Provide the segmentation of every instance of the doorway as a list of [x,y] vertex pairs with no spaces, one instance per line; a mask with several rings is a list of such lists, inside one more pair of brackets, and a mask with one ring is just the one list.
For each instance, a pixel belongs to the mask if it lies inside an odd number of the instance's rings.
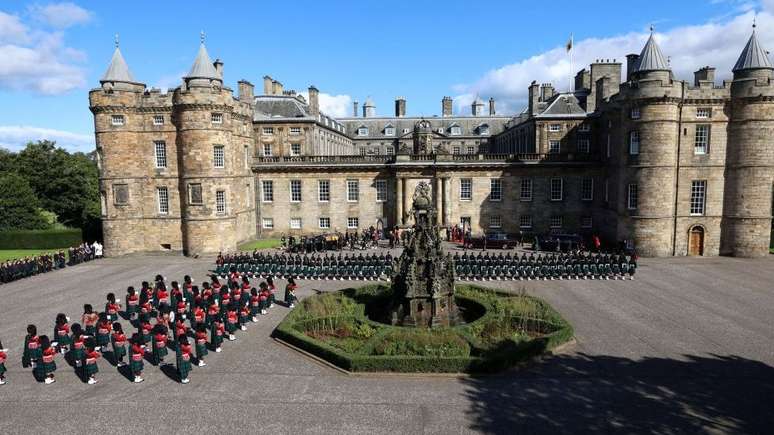
[[703,227],[698,225],[693,227],[689,230],[688,251],[688,256],[703,256],[705,232]]

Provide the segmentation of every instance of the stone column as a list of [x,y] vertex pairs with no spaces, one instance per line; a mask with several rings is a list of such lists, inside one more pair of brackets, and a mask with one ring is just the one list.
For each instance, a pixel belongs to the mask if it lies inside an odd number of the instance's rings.
[[395,225],[402,225],[403,223],[403,177],[396,177],[396,194],[395,198],[396,208],[396,216]]
[[450,209],[451,195],[450,188],[449,177],[443,177],[442,180],[443,205],[442,210],[443,219],[443,223],[446,227],[451,225],[450,218]]
[[442,199],[441,182],[441,178],[436,175],[434,182],[434,189],[433,187],[435,199],[436,219],[437,224],[440,226],[442,225]]

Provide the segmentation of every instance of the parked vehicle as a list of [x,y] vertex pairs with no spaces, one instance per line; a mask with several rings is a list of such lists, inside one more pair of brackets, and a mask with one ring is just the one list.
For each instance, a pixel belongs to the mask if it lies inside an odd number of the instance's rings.
[[540,250],[545,251],[558,252],[556,251],[566,252],[582,248],[585,244],[583,237],[577,234],[548,234],[544,235],[536,236],[536,242],[534,246],[534,250],[538,251]]
[[468,243],[468,247],[476,249],[515,249],[520,243],[520,239],[519,235],[496,231],[485,233],[485,236],[473,237]]

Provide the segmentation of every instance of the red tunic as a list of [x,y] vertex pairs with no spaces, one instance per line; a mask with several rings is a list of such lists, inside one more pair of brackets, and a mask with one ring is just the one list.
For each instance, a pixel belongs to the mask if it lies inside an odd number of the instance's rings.
[[120,346],[125,346],[127,340],[125,334],[116,332],[114,332],[112,336],[114,341],[115,345]]
[[205,344],[206,344],[207,340],[207,333],[205,332],[196,332],[195,337],[196,343],[200,345]]
[[98,326],[97,333],[102,335],[109,334],[112,330],[112,326],[110,322],[99,322]]
[[91,350],[86,352],[86,356],[85,360],[87,365],[94,364],[96,364],[97,360],[97,359],[101,357],[100,353],[94,350]]
[[0,364],[4,364],[6,362],[7,356],[4,352],[0,352]]
[[227,314],[227,320],[229,323],[234,324],[238,322],[238,319],[237,312],[232,310],[229,310]]
[[194,320],[199,323],[204,322],[205,318],[205,313],[203,309],[199,307],[198,307],[196,308],[195,308],[193,313],[194,317]]
[[137,306],[139,303],[139,296],[135,294],[127,297],[127,305],[130,306]]
[[54,357],[56,354],[55,348],[51,347],[47,347],[49,348],[43,350],[42,355],[42,361],[47,364],[52,362],[54,361]]
[[57,337],[61,337],[65,336],[69,334],[70,329],[69,324],[65,323],[60,325],[56,325],[56,335]]
[[181,358],[185,361],[189,361],[191,356],[192,350],[192,348],[190,344],[181,344],[180,346]]
[[111,316],[116,315],[120,309],[120,305],[118,304],[112,303],[108,303],[106,307],[106,309],[107,313],[111,315]]
[[131,348],[132,352],[132,356],[131,357],[133,361],[142,361],[144,356],[144,351],[142,347],[138,344],[134,343]]

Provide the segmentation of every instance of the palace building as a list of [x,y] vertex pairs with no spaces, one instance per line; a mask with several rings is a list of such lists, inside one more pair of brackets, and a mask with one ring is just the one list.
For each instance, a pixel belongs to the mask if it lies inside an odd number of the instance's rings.
[[714,67],[700,67],[691,83],[676,78],[652,34],[640,54],[627,55],[625,66],[615,60],[599,60],[577,73],[574,90],[565,93],[535,81],[529,86],[527,107],[514,117],[497,114],[495,100],[476,98],[467,114],[453,113],[451,97],[442,97],[440,116],[406,117],[407,99],[396,97],[393,116],[378,115],[372,99],[354,103],[352,117],[335,118],[320,111],[318,89],[310,85],[306,98],[265,75],[262,95],[255,95],[253,84],[239,80],[237,94],[223,84],[223,61],[211,60],[202,41],[193,65],[179,87],[163,93],[134,79],[118,47],[98,88],[89,92],[90,108],[94,116],[101,191],[105,254],[113,256],[136,252],[177,251],[189,255],[235,250],[239,242],[259,238],[411,225],[411,196],[420,181],[430,184],[439,226],[464,225],[475,234],[491,230],[528,234],[560,233],[595,234],[610,242],[632,239],[640,254],[648,256],[701,255],[767,256],[771,235],[774,162],[774,69],[754,30],[732,71],[733,79],[717,83]]

